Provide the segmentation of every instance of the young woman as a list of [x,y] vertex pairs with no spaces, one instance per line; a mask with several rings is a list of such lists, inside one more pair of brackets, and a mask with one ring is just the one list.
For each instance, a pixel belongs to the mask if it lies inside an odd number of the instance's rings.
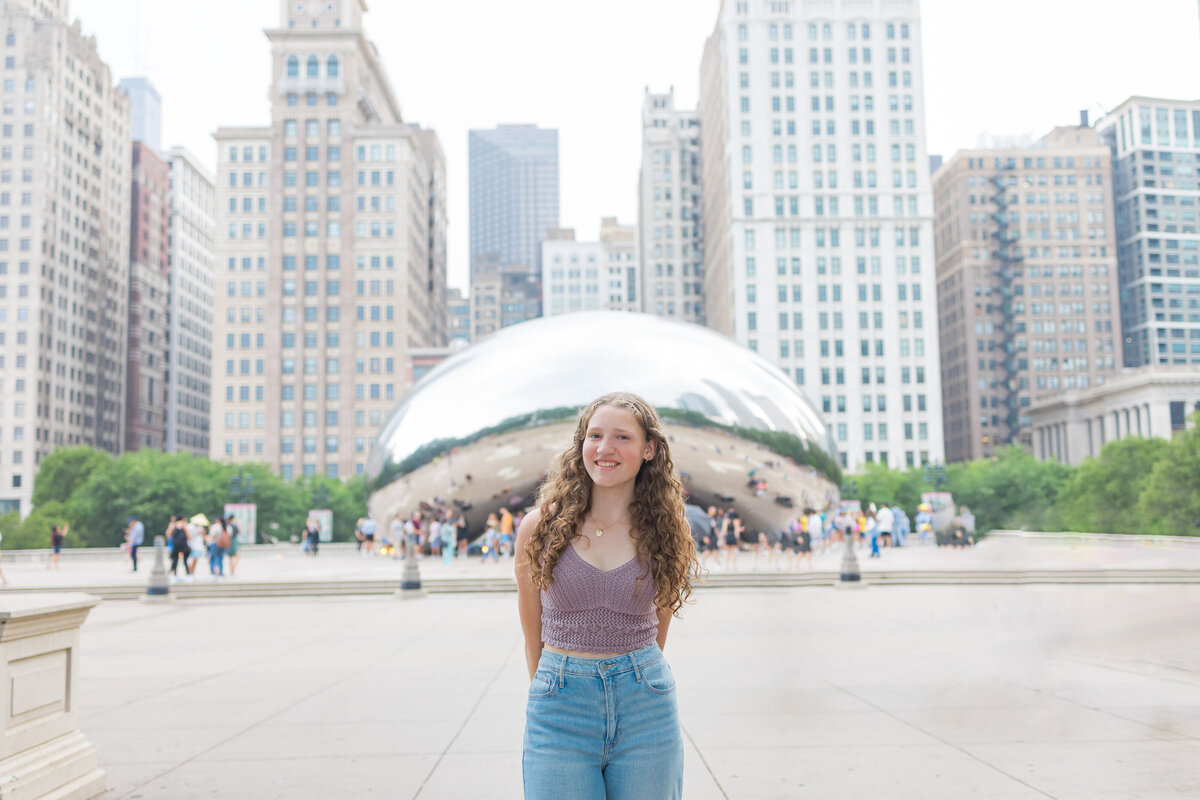
[[670,621],[688,599],[696,566],[695,546],[684,513],[682,489],[656,411],[642,399],[629,393],[615,393],[598,398],[581,412],[571,446],[558,457],[540,495],[540,506],[527,515],[518,530],[516,568],[519,608],[530,680],[523,754],[524,797],[528,800],[568,798],[583,800],[679,799],[682,795],[683,750],[673,675],[662,654]]
[[58,569],[60,556],[63,542],[69,531],[69,524],[64,524],[60,527],[56,525],[51,525],[51,537],[52,553],[50,561],[47,565],[48,570],[50,568]]

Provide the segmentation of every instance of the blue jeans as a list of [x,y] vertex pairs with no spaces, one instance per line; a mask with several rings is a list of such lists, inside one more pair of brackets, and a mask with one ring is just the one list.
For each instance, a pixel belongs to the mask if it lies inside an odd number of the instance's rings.
[[209,551],[210,573],[214,575],[219,575],[223,576],[223,567],[224,557],[226,550],[217,546],[216,544],[209,544]]
[[567,798],[574,800],[678,800],[682,797],[683,745],[678,716],[675,679],[657,643],[635,651],[611,658],[576,658],[544,650],[529,690],[523,752],[524,797],[528,800]]

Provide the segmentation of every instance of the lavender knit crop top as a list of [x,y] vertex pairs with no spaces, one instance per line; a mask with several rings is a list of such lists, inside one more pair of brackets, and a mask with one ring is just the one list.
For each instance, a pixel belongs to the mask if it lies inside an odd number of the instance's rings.
[[612,570],[602,571],[587,562],[568,544],[554,566],[552,584],[541,592],[542,616],[542,638],[545,644],[565,650],[596,653],[621,653],[634,651],[653,643],[657,636],[657,615],[654,603],[655,588],[650,571],[636,557]]

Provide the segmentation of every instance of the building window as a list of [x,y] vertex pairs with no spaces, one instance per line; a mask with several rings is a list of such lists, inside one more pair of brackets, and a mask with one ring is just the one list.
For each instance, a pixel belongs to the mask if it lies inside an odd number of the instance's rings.
[[310,55],[307,60],[306,67],[306,71],[307,77],[319,77],[319,59],[314,55]]
[[339,61],[337,55],[330,55],[327,60],[327,68],[326,73],[327,77],[338,77],[339,73]]
[[287,77],[299,77],[299,63],[298,58],[294,55],[290,55],[287,60]]

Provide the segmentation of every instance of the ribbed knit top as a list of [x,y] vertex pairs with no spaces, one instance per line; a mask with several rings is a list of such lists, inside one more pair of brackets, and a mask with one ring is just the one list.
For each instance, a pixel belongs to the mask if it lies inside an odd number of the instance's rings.
[[551,586],[541,591],[542,617],[542,638],[544,643],[565,650],[596,653],[625,653],[645,647],[654,642],[657,636],[657,615],[654,603],[655,590],[650,569],[642,564],[636,556],[624,564],[611,570],[603,571],[586,562],[569,543],[555,564]]

